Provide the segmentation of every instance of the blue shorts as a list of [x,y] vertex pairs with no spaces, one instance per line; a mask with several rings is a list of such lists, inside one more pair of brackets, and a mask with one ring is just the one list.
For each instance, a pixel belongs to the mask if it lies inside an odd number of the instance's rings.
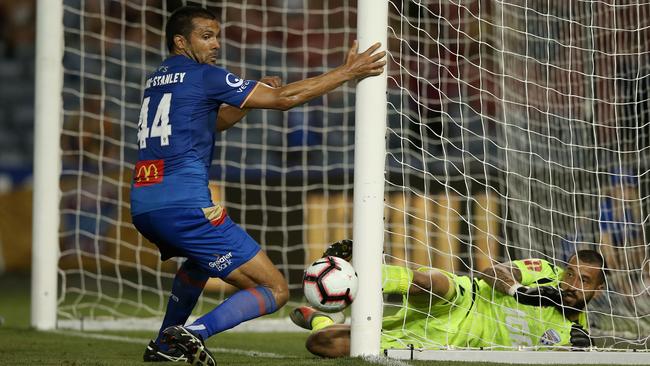
[[225,211],[219,205],[208,208],[173,208],[156,210],[136,215],[132,217],[133,224],[140,233],[159,248],[162,260],[166,260],[172,257],[185,257],[191,260],[212,277],[224,278],[234,270],[254,257],[261,249],[258,243],[228,217]]

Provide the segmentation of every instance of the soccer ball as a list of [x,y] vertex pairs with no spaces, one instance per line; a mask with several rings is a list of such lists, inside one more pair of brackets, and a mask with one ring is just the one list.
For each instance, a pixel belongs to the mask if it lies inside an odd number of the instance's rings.
[[342,310],[352,303],[356,295],[358,287],[358,277],[352,265],[343,259],[337,257],[327,256],[316,261],[305,270],[303,278],[303,288],[306,299],[312,306],[319,310],[326,312],[337,312]]

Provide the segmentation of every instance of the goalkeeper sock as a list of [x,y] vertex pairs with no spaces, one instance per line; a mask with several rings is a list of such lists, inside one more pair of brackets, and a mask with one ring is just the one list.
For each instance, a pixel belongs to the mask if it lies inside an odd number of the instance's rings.
[[413,279],[413,271],[407,267],[388,265],[383,265],[383,293],[388,294],[398,294],[403,295],[407,294]]
[[333,324],[334,324],[334,322],[330,317],[323,315],[315,315],[311,321],[312,331],[312,333],[329,326]]
[[191,330],[200,335],[204,340],[213,335],[233,327],[245,321],[259,317],[266,314],[272,313],[277,310],[277,306],[271,290],[262,286],[238,291],[211,311],[198,319],[192,324],[186,327]]
[[157,338],[155,342],[163,351],[167,351],[167,346],[161,342],[162,331],[168,327],[176,325],[184,325],[191,313],[209,277],[206,273],[201,270],[200,267],[193,262],[186,260],[179,269],[174,279],[172,289],[162,325]]

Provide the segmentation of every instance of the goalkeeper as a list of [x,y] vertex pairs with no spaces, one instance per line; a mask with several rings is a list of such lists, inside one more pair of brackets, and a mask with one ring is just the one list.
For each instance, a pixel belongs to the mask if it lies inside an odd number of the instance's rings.
[[[402,266],[383,265],[383,293],[388,294],[399,294],[403,296],[403,307],[394,315],[384,316],[381,344],[382,349],[415,347],[433,349],[447,346],[502,349],[523,346],[537,348],[557,347],[584,348],[591,346],[584,309],[586,305],[604,286],[606,265],[602,255],[592,250],[581,250],[571,257],[565,270],[542,259],[527,259],[497,264],[486,269],[475,279],[428,267],[421,267],[414,270]],[[294,309],[290,316],[294,323],[312,331],[306,342],[307,349],[313,354],[325,357],[349,356],[350,326],[342,324],[344,317],[342,313],[328,314],[304,306]],[[330,246],[324,254],[339,256],[347,260],[352,256],[352,241],[344,240]]]

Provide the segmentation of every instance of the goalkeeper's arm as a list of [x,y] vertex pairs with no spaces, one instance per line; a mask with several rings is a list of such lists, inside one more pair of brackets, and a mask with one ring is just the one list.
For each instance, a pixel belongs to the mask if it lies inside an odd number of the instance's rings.
[[512,296],[520,303],[525,305],[540,306],[559,306],[561,303],[561,295],[559,290],[553,286],[547,286],[529,287],[521,284],[522,278],[523,277],[520,269],[512,263],[501,263],[488,268],[479,274],[482,279],[496,290],[502,293]]
[[489,267],[481,272],[479,272],[479,277],[498,291],[505,294],[508,294],[510,290],[520,284],[522,278],[521,269],[509,262],[507,263],[500,263],[493,266]]

